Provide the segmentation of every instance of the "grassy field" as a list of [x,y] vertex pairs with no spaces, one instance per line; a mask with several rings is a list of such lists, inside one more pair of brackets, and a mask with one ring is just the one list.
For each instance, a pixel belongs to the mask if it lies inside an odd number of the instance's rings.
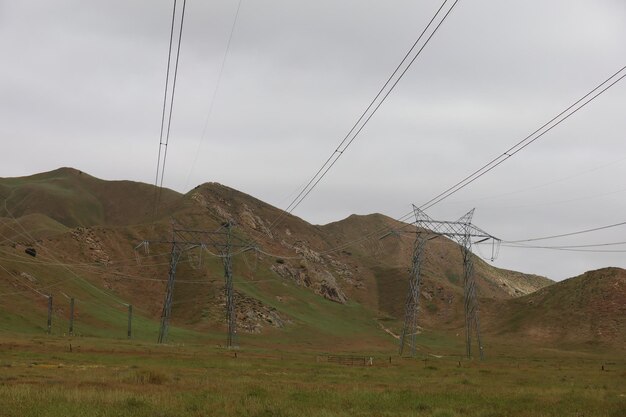
[[486,362],[468,361],[452,355],[439,357],[422,353],[417,359],[399,358],[392,352],[358,353],[373,358],[372,366],[350,366],[328,363],[324,352],[283,349],[254,348],[229,351],[207,344],[157,346],[146,342],[105,339],[5,335],[0,340],[0,416],[20,417],[35,416],[346,416],[591,416],[622,417],[626,415],[626,357],[541,350],[526,352],[500,347],[508,356],[494,352]]
[[[189,254],[179,261],[168,346],[155,345],[171,249],[154,247],[152,254],[132,252],[143,238],[169,235],[169,220],[149,226],[153,220],[152,189],[149,185],[102,181],[73,170],[60,170],[23,179],[0,180],[0,199],[8,200],[0,222],[0,417],[55,416],[516,416],[626,417],[626,358],[622,341],[624,307],[618,279],[602,287],[590,286],[589,294],[575,282],[540,292],[557,297],[523,298],[506,310],[489,295],[503,295],[487,284],[481,302],[487,360],[483,362],[462,359],[463,346],[461,289],[448,286],[459,282],[460,264],[449,270],[448,250],[435,249],[424,291],[430,298],[423,305],[425,331],[419,335],[419,356],[412,359],[397,357],[397,341],[390,333],[399,334],[406,289],[406,264],[413,243],[391,239],[386,254],[391,264],[380,264],[376,250],[358,249],[334,259],[350,265],[354,280],[365,283],[361,289],[356,285],[345,304],[333,302],[315,293],[316,277],[309,288],[272,270],[272,266],[290,261],[242,254],[233,260],[239,325],[262,323],[261,334],[239,332],[241,350],[225,350],[222,259],[206,257],[201,264]],[[201,195],[202,206],[171,191],[172,212],[185,224],[201,229],[218,227],[205,213],[226,202],[232,214],[252,210],[261,218],[274,219],[280,212],[252,198],[218,185],[207,185]],[[303,239],[313,248],[325,246],[328,235],[296,218],[287,218],[284,233],[264,240],[270,252],[287,253],[280,240]],[[344,240],[378,228],[388,220],[378,215],[353,217],[325,228]],[[333,258],[315,263],[310,259],[292,262],[291,269],[332,273]],[[328,355],[372,357],[372,366],[350,366],[328,363]],[[126,340],[127,304],[133,304],[133,340]],[[74,336],[68,338],[69,298],[75,298]],[[45,336],[48,306],[47,294],[54,296],[51,334]],[[43,236],[51,236],[37,246],[37,258],[24,254],[25,247]],[[564,339],[559,330],[577,335],[592,331],[594,337]],[[279,323],[258,318],[270,310],[280,315]],[[553,341],[528,338],[528,334],[550,335]],[[79,225],[101,225],[90,229],[67,229]]]

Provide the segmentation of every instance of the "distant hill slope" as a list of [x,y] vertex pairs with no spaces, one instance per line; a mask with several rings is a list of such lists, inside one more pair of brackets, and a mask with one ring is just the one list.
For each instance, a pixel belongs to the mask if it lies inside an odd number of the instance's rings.
[[500,304],[491,330],[500,335],[519,336],[525,340],[543,344],[564,346],[582,344],[599,344],[616,346],[626,350],[626,270],[618,268],[606,268],[587,272],[579,276],[565,280],[526,296],[506,301]]
[[0,217],[0,234],[6,239],[10,241],[23,241],[24,230],[28,230],[30,235],[35,239],[39,239],[67,232],[69,228],[45,215],[40,213],[35,213],[22,216],[15,219],[7,217]]
[[[96,178],[74,168],[61,168],[56,170],[26,177],[12,178],[0,178],[0,216],[11,217],[20,217],[33,214],[43,215],[67,227],[90,226],[111,226],[130,225],[144,222],[153,218],[155,191],[152,185],[128,181],[107,181]],[[164,188],[161,192],[161,201],[166,205],[181,197],[180,193]]]
[[[394,317],[401,317],[404,312],[404,300],[407,290],[407,280],[414,239],[406,225],[381,214],[374,214],[363,216],[353,215],[343,220],[321,227],[325,232],[334,237],[336,245],[347,241],[357,241],[343,251],[367,266],[375,281],[379,308],[384,312]],[[422,269],[423,279],[422,298],[422,324],[441,327],[441,323],[456,326],[461,318],[460,300],[462,299],[463,269],[460,247],[455,243],[445,238],[438,238],[428,242],[425,249],[425,261]],[[485,298],[506,299],[528,294],[553,283],[553,281],[543,277],[495,268],[475,256],[475,272],[479,296]],[[401,230],[406,233],[387,234],[384,229]],[[373,232],[377,232],[371,240],[362,238]]]
[[[133,250],[143,240],[163,241],[170,238],[172,226],[215,231],[226,219],[235,223],[234,234],[257,245],[262,251],[238,255],[234,260],[236,298],[238,302],[238,323],[244,333],[266,333],[310,340],[314,335],[359,333],[389,339],[373,318],[384,318],[392,331],[398,331],[404,312],[413,236],[405,234],[384,237],[381,229],[407,226],[383,215],[354,216],[323,226],[316,226],[246,194],[217,183],[204,183],[184,195],[164,189],[157,217],[154,213],[154,186],[126,181],[103,181],[69,167],[22,178],[0,178],[0,233],[4,236],[0,248],[0,292],[17,293],[19,298],[37,300],[38,310],[27,312],[39,316],[45,312],[45,304],[30,287],[51,293],[62,301],[71,292],[97,305],[118,306],[132,303],[147,319],[156,320],[160,314],[168,268],[170,245],[153,243],[149,252]],[[196,330],[224,329],[223,266],[220,259],[199,250],[184,253],[178,266],[173,308],[173,323]],[[420,325],[427,328],[456,329],[462,326],[462,265],[459,247],[448,239],[440,238],[430,241],[426,251],[420,318]],[[476,274],[480,297],[503,300],[529,293],[552,283],[546,278],[498,269],[476,258]],[[86,316],[95,331],[107,321],[96,308]],[[29,305],[26,301],[0,306],[8,314],[23,315],[20,305]],[[38,256],[34,260],[23,253],[27,244],[37,247]],[[361,239],[371,232],[371,239]]]

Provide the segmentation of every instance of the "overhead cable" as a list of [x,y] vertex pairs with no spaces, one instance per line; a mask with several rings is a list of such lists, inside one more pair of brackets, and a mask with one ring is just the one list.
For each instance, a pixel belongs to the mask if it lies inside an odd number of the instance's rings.
[[553,250],[575,252],[600,253],[626,253],[626,250],[614,249],[580,249],[573,247],[560,247],[538,246],[532,246],[514,245],[510,245],[504,244],[502,245],[508,248],[527,249],[534,249]]
[[[172,47],[174,36],[175,20],[177,4],[177,0],[174,0],[174,5],[172,13],[172,20],[170,32],[166,80],[161,124],[157,168],[155,180],[155,192],[157,193],[155,199],[155,213],[158,209],[158,205],[160,201],[164,178],[169,141],[171,130],[171,124],[173,111],[178,69],[183,30],[186,5],[186,0],[183,1],[178,37],[178,41],[176,51],[171,93],[168,104],[168,97],[170,70],[172,59]],[[166,110],[169,106],[169,112],[166,123]]]
[[198,142],[198,145],[193,162],[190,169],[186,182],[186,186],[188,185],[192,174],[196,166],[203,142],[206,135],[213,111],[217,95],[221,82],[222,77],[227,59],[231,44],[236,25],[238,20],[239,14],[241,8],[242,0],[239,0],[226,46],[222,59],[216,83],[213,91],[201,136]]
[[419,207],[424,210],[433,206],[459,191],[498,166],[530,145],[573,115],[618,82],[622,80],[626,75],[626,66],[624,66],[574,103],[527,136],[481,167],[452,186],[448,188]]
[[[617,83],[626,77],[626,66],[624,66],[571,105],[537,129],[532,133],[509,148],[501,154],[453,185],[426,202],[418,208],[425,210],[435,205],[459,191],[489,172],[540,138],[573,115]],[[392,229],[388,227],[384,227],[369,234],[361,238],[346,242],[336,247],[322,252],[324,254],[332,253],[350,246],[353,244],[363,242],[388,231]],[[396,221],[403,222],[410,218],[414,214],[412,211],[396,219]],[[408,224],[401,227],[408,227]]]
[[[327,174],[354,141],[397,85],[427,45],[460,0],[455,0],[449,8],[444,8],[450,0],[444,0],[440,7],[384,84],[336,148],[303,188],[291,202],[272,223],[269,228],[271,230],[278,225],[284,216],[294,211]],[[437,18],[443,13],[443,17],[437,22]],[[424,42],[418,47],[420,41],[425,38]]]
[[555,235],[531,238],[527,239],[519,240],[513,240],[503,241],[503,243],[509,243],[507,244],[516,243],[531,242],[536,241],[552,239],[583,234],[612,228],[626,225],[626,221],[621,222],[603,226],[572,232]]

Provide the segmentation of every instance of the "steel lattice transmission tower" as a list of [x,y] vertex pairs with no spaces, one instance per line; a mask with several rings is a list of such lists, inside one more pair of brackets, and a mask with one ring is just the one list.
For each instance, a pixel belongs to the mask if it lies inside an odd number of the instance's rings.
[[[168,335],[177,265],[183,253],[198,248],[205,250],[212,248],[223,261],[225,284],[226,316],[228,329],[227,338],[227,347],[236,347],[236,317],[233,280],[232,257],[236,254],[242,253],[257,248],[254,244],[234,236],[232,232],[233,223],[229,221],[222,224],[220,228],[214,231],[209,231],[173,228],[172,239],[168,241],[144,241],[136,249],[142,246],[147,248],[151,243],[170,244],[171,248],[169,271],[159,330],[158,343],[165,343]],[[240,249],[234,254],[233,249]]]
[[400,340],[400,356],[404,353],[405,345],[409,347],[411,356],[415,356],[416,352],[417,318],[418,314],[421,276],[421,271],[424,261],[424,254],[427,241],[443,236],[449,238],[459,244],[462,254],[464,273],[464,306],[465,318],[466,350],[467,358],[471,357],[472,334],[475,332],[481,360],[485,358],[480,333],[480,324],[473,263],[472,245],[490,240],[492,244],[492,260],[496,258],[500,243],[500,239],[494,237],[471,223],[474,211],[473,209],[456,221],[443,221],[433,220],[423,211],[414,205],[416,236],[413,252],[409,284],[409,289],[405,305],[405,315],[404,324]]

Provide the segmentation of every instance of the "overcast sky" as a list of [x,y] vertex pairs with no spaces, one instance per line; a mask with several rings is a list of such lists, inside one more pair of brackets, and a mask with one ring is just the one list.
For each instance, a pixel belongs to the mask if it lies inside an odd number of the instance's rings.
[[[218,181],[282,208],[330,155],[420,33],[442,1],[288,0],[243,0],[210,118],[204,128],[239,0],[188,1],[164,186],[184,192],[206,181]],[[626,64],[626,3],[622,0],[461,0],[392,94],[332,170],[293,214],[320,225],[351,215],[378,212],[397,218],[439,193],[526,136]],[[0,177],[29,175],[67,165],[101,178],[154,182],[156,167],[172,1],[149,0],[65,1],[0,0],[0,139]],[[500,238],[514,240],[563,233],[626,221],[626,79],[558,127],[467,188],[428,211],[436,219],[456,219],[475,206],[475,224]],[[545,275],[558,280],[608,265],[626,267],[626,253],[598,253],[502,248],[496,266]],[[626,226],[571,238],[539,243],[578,245],[626,241]],[[626,250],[626,245],[601,248]]]

